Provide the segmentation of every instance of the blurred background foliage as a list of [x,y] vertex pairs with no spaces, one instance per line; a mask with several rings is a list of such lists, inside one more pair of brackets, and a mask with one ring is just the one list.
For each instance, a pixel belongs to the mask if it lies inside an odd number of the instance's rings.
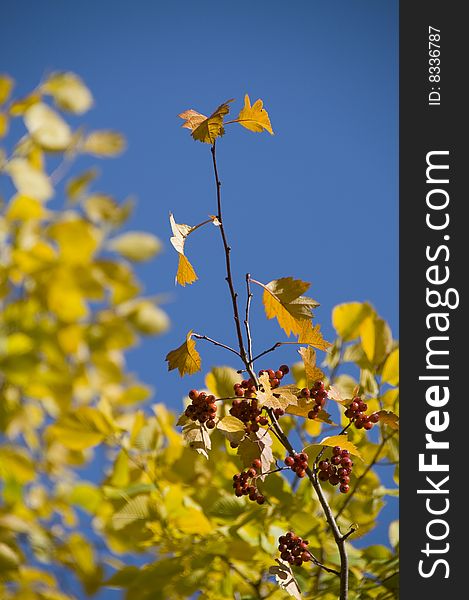
[[[164,334],[169,324],[159,297],[145,296],[134,265],[157,255],[162,243],[152,234],[124,229],[133,208],[132,200],[119,200],[95,190],[98,170],[93,168],[69,178],[69,168],[82,153],[105,159],[122,153],[126,141],[116,131],[89,131],[79,117],[91,107],[94,99],[83,81],[73,73],[52,73],[26,97],[15,98],[13,79],[0,75],[0,137],[6,141],[0,152],[0,181],[7,177],[16,189],[11,198],[2,198],[0,229],[0,598],[7,600],[66,600],[91,596],[103,588],[120,590],[112,596],[135,600],[185,598],[288,598],[267,570],[275,564],[277,537],[290,528],[310,541],[311,549],[322,562],[333,567],[339,564],[335,546],[311,486],[276,473],[266,478],[262,490],[268,502],[262,507],[234,497],[231,477],[242,468],[236,453],[217,430],[212,433],[210,461],[185,446],[174,414],[162,404],[152,404],[152,390],[126,369],[125,353],[145,336]],[[382,422],[372,440],[363,430],[351,430],[349,435],[365,459],[355,465],[352,486],[358,481],[358,490],[346,499],[334,490],[324,490],[344,532],[351,526],[359,528],[347,544],[351,565],[350,599],[397,598],[398,522],[390,523],[389,539],[378,545],[355,547],[353,542],[373,530],[388,499],[397,495],[397,487],[382,484],[380,468],[391,469],[398,483],[398,430]],[[347,398],[359,382],[371,410],[398,410],[398,346],[388,326],[369,304],[354,303],[338,306],[332,315],[337,339],[323,366],[334,384]],[[305,597],[333,600],[338,595],[338,578],[309,565],[294,572]],[[328,433],[328,424],[285,416],[282,427],[307,445]],[[206,387],[220,398],[241,378],[232,367],[222,366],[206,374]],[[299,362],[291,372],[300,388],[306,377]],[[284,459],[284,449],[274,441],[274,457]],[[90,465],[98,465],[99,479],[90,476]],[[341,420],[338,410],[332,417]]]

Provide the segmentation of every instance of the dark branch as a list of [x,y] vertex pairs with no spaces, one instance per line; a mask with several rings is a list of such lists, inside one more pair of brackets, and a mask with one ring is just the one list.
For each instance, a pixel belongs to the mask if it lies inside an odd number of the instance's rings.
[[197,339],[204,340],[210,342],[215,345],[223,348],[235,354],[239,357],[241,358],[241,355],[234,349],[230,347],[207,336],[195,333],[191,335]]

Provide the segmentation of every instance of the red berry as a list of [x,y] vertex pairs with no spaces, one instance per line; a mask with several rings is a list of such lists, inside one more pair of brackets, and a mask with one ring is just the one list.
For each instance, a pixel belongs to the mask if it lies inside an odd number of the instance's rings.
[[341,464],[341,459],[340,455],[334,455],[333,457],[332,455],[331,462],[332,464],[337,466],[337,465]]
[[258,495],[256,499],[257,503],[260,505],[262,505],[265,501],[265,500],[264,496],[260,495]]
[[283,372],[284,374],[285,375],[289,373],[289,367],[286,365],[281,365],[279,368],[279,370]]
[[292,467],[295,463],[295,461],[293,457],[291,456],[287,456],[285,460],[285,464],[289,467]]
[[272,369],[268,369],[267,372],[270,379],[271,379],[275,378],[275,373]]
[[342,467],[346,468],[350,468],[353,464],[351,459],[349,458],[351,457],[343,457],[340,463]]
[[310,396],[310,390],[308,388],[304,388],[300,390],[300,395],[305,398],[309,398]]
[[368,421],[369,422],[364,423],[363,427],[364,427],[365,430],[371,430],[373,426],[373,423]]
[[198,391],[194,389],[192,389],[189,393],[189,398],[193,400],[197,399],[199,395]]
[[252,478],[256,476],[257,474],[256,469],[251,467],[251,468],[248,469],[247,473],[250,478]]
[[334,446],[332,450],[333,455],[340,455],[341,453],[341,448],[338,446]]
[[275,372],[275,378],[280,380],[281,379],[283,378],[284,374],[280,369],[276,371]]
[[299,460],[302,461],[308,461],[308,456],[305,452],[301,452],[298,456]]
[[304,478],[306,474],[305,470],[301,469],[298,469],[296,473],[297,477],[302,478]]
[[349,406],[349,409],[355,412],[359,409],[359,404],[357,402],[353,401],[352,402]]
[[279,386],[280,380],[277,378],[273,378],[271,381],[271,387],[274,388]]
[[213,420],[208,420],[206,424],[206,427],[209,429],[213,429],[215,426],[215,421]]
[[327,471],[329,467],[329,462],[326,460],[321,460],[318,464],[319,469],[323,471]]
[[257,458],[252,461],[252,467],[256,469],[260,469],[262,465],[261,459]]
[[331,485],[336,485],[339,483],[340,479],[338,475],[334,474],[329,477],[329,483],[331,483]]
[[307,552],[303,552],[300,556],[303,562],[308,562],[310,560],[310,556]]
[[320,471],[318,474],[318,478],[322,481],[327,481],[329,478],[329,473],[326,471]]
[[350,477],[346,475],[342,475],[344,476],[340,476],[340,483],[343,484],[349,484],[350,482]]
[[378,423],[380,419],[380,417],[378,413],[374,413],[370,415],[369,420],[373,423]]
[[348,492],[350,488],[349,485],[346,484],[342,484],[339,489],[341,493],[346,493]]

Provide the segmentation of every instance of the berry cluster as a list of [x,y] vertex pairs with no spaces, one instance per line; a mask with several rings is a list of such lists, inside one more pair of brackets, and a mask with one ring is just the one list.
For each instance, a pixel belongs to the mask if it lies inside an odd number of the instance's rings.
[[285,462],[286,466],[291,468],[292,471],[296,473],[297,477],[302,478],[305,476],[308,465],[308,455],[302,451],[300,454],[296,453],[292,455],[286,457]]
[[215,421],[214,419],[217,411],[217,407],[215,403],[215,396],[206,394],[205,392],[199,392],[194,389],[189,392],[189,397],[192,402],[185,410],[185,415],[193,421],[198,421],[201,423],[206,423],[206,427],[212,430],[215,426]]
[[254,459],[250,468],[240,473],[233,476],[233,487],[235,491],[235,496],[240,497],[246,494],[251,501],[255,501],[260,505],[265,502],[264,495],[260,494],[255,483],[255,479],[258,475],[258,472],[261,468],[261,463],[260,459]]
[[285,375],[289,373],[289,367],[286,365],[282,365],[275,371],[271,369],[259,371],[259,376],[263,375],[264,373],[268,374],[271,387],[273,389],[279,386],[281,380]]
[[229,411],[231,415],[237,418],[243,422],[247,433],[259,431],[260,425],[267,425],[268,421],[266,417],[261,415],[262,409],[258,408],[258,403],[256,399],[249,400],[234,399],[232,405]]
[[324,381],[316,381],[313,387],[309,389],[304,387],[300,392],[300,397],[308,399],[312,399],[314,401],[314,405],[308,413],[308,419],[314,419],[322,409],[326,402],[328,395],[324,385]]
[[335,486],[341,483],[339,488],[341,493],[347,493],[350,488],[350,476],[352,471],[353,463],[350,457],[349,451],[345,449],[341,449],[339,446],[335,446],[332,451],[332,455],[330,459],[323,459],[318,463],[319,471],[318,476],[321,481],[329,481],[330,484]]
[[374,424],[378,423],[380,417],[376,412],[369,415],[364,414],[368,407],[366,403],[357,396],[356,395],[345,411],[345,416],[349,418],[354,424],[357,429],[363,428],[366,430],[371,430]]
[[284,535],[279,537],[279,541],[278,550],[280,551],[281,559],[293,565],[300,566],[305,562],[311,561],[311,556],[308,549],[309,540],[304,540],[292,532],[288,532]]

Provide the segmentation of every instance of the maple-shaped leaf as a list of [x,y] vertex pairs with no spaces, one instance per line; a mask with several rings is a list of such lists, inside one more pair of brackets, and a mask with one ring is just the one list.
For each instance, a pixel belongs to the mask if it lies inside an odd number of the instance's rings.
[[383,423],[396,430],[399,429],[399,416],[391,411],[382,410],[378,412],[380,419],[380,423]]
[[251,106],[249,95],[246,93],[244,106],[241,110],[236,121],[249,130],[256,132],[261,132],[265,130],[269,132],[272,136],[274,134],[267,111],[263,107],[263,103],[261,99],[259,99]]
[[324,374],[321,369],[316,366],[316,353],[313,348],[308,346],[308,347],[299,349],[298,352],[301,356],[303,360],[307,382],[306,387],[311,388],[316,381],[324,379]]
[[272,389],[271,386],[269,377],[267,373],[263,373],[258,379],[262,389],[257,390],[256,395],[257,400],[260,406],[275,409],[281,409],[285,410],[287,406],[296,404],[298,400],[295,394],[293,393],[291,388],[298,390],[293,386],[283,386],[283,389],[279,388]]
[[192,109],[187,110],[177,116],[185,120],[182,127],[190,129],[192,137],[196,140],[205,143],[213,144],[217,137],[224,135],[223,119],[229,112],[229,105],[234,99],[230,99],[222,104],[208,117]]
[[288,336],[292,332],[298,335],[302,332],[302,321],[312,319],[312,309],[320,305],[315,300],[301,295],[310,287],[309,283],[289,277],[271,281],[264,287],[263,300],[266,315],[268,319],[277,318],[279,324]]
[[198,279],[194,269],[192,265],[185,255],[184,250],[185,242],[189,234],[196,228],[185,224],[177,224],[172,213],[170,213],[170,224],[173,235],[169,240],[179,255],[178,269],[176,276],[176,282],[181,285],[184,286],[192,283]]
[[274,565],[269,568],[269,573],[275,576],[276,581],[280,588],[284,590],[296,600],[301,600],[302,598],[300,589],[289,564],[281,559],[275,558],[279,566]]
[[[265,473],[270,470],[270,466],[274,461],[272,450],[272,439],[268,430],[261,429],[257,432],[252,432],[243,439],[238,448],[237,453],[241,459],[244,466],[249,468],[255,458],[261,459],[261,467],[260,472]],[[260,476],[261,481],[265,479],[265,476]]]
[[328,351],[332,344],[324,339],[320,330],[320,325],[313,326],[311,320],[304,320],[300,322],[300,329],[298,333],[298,342],[307,344],[316,348],[323,351]]
[[168,363],[168,371],[178,368],[181,377],[187,374],[191,375],[201,369],[201,359],[200,355],[196,349],[195,341],[192,338],[192,330],[187,333],[185,342],[178,348],[169,352],[165,359]]
[[204,425],[195,422],[191,422],[183,427],[182,433],[185,440],[191,448],[208,459],[208,452],[211,448],[211,442],[209,434]]

